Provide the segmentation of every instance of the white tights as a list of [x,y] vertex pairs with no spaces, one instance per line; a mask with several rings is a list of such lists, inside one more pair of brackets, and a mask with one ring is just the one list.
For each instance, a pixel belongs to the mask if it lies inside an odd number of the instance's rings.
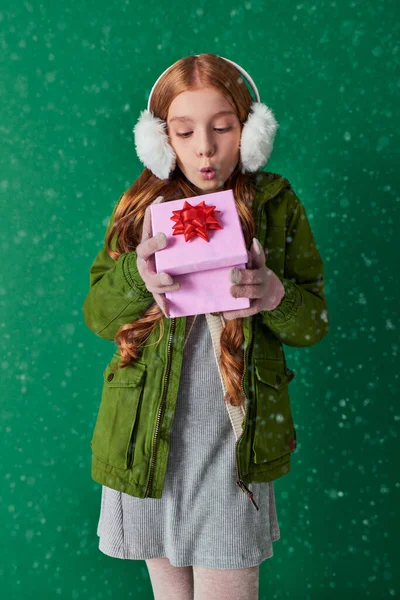
[[169,559],[165,557],[146,560],[154,595],[154,600],[258,600],[259,582],[259,565],[247,568],[227,570],[223,569],[211,569],[195,566],[176,567],[170,564]]

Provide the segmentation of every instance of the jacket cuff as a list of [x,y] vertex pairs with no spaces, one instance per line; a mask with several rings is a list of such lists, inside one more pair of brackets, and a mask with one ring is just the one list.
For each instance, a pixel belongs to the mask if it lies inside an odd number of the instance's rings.
[[136,256],[136,251],[130,251],[132,252],[127,252],[123,260],[122,269],[125,277],[129,284],[137,293],[138,297],[143,298],[152,298],[153,294],[147,289],[145,284],[137,269]]
[[264,310],[265,311],[260,311],[266,324],[277,325],[287,324],[295,314],[299,305],[302,303],[302,297],[301,288],[289,279],[279,277],[279,278],[285,289],[285,294],[279,305],[274,309],[270,311]]

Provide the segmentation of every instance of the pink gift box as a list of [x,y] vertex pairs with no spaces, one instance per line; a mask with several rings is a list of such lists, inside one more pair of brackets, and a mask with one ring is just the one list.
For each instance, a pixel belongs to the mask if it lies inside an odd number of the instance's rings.
[[[172,276],[181,286],[179,290],[166,293],[170,309],[170,317],[175,317],[248,308],[250,304],[250,298],[233,298],[230,293],[232,283],[229,278],[230,269],[236,267],[245,269],[248,259],[244,237],[232,190],[226,190],[187,199],[182,199],[151,205],[152,235],[162,231],[167,237],[167,247],[155,253],[156,273],[165,272]],[[174,235],[176,222],[170,218],[174,216],[173,211],[181,211],[186,202],[195,207],[204,202],[207,207],[215,206],[215,211],[210,215],[223,228],[219,229],[207,228],[205,233],[209,241],[197,235],[186,241],[184,233]]]

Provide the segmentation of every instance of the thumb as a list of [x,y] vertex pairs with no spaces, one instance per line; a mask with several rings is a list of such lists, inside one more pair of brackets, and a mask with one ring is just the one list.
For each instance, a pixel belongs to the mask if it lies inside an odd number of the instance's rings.
[[251,247],[250,250],[252,258],[253,266],[253,268],[259,268],[265,264],[265,257],[264,250],[257,238],[253,238],[253,242]]
[[162,196],[158,196],[152,203],[152,204],[156,204],[160,203],[164,201],[164,197]]
[[150,205],[158,204],[164,201],[164,197],[160,195],[152,202],[146,208],[144,217],[143,221],[141,242],[145,241],[151,237],[152,237],[152,227],[151,214]]

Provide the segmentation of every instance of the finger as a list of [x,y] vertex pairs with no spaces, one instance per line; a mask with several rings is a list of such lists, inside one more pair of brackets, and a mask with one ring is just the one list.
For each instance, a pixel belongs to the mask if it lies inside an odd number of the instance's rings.
[[247,270],[252,268],[252,257],[251,252],[247,250],[247,254],[248,258],[246,265]]
[[169,310],[169,304],[168,300],[165,296],[164,294],[159,294],[155,293],[156,294],[153,294],[154,298],[161,309],[165,316],[169,318],[170,315]]
[[141,241],[145,241],[152,236],[152,234],[151,213],[150,208],[151,205],[158,204],[164,200],[164,196],[159,196],[146,208],[143,222],[142,233],[142,237]]
[[152,236],[151,216],[150,207],[151,206],[148,206],[145,211],[145,212],[142,229],[142,235],[141,242],[145,241],[146,240]]
[[154,294],[155,293],[160,293],[158,294],[169,292],[177,291],[181,289],[181,285],[177,282],[174,283],[170,285],[158,284],[160,283],[156,281],[151,284],[150,283],[146,286],[148,290]]
[[236,298],[243,297],[253,299],[258,299],[263,297],[263,285],[235,285],[230,287],[230,292],[232,297]]
[[[228,321],[232,320],[239,317],[238,316],[237,311],[225,311],[222,313],[225,320]],[[243,316],[248,316],[247,314]]]
[[230,270],[230,279],[231,283],[243,285],[246,284],[262,284],[264,279],[263,274],[261,268],[253,270],[247,269],[240,269],[236,267]]
[[167,246],[167,236],[162,232],[158,232],[156,235],[144,240],[137,246],[136,251],[137,256],[146,261],[157,251],[162,249]]
[[152,261],[150,259],[147,263],[139,264],[142,278],[145,282],[147,288],[150,292],[155,293],[164,293],[168,291],[175,291],[179,290],[182,286],[178,282],[174,281],[172,277],[168,274],[164,272],[160,273],[155,272],[154,270],[149,268],[149,266]]
[[227,320],[232,320],[238,318],[244,318],[256,314],[260,311],[259,310],[256,306],[251,303],[249,307],[244,309],[228,311],[224,311],[222,314],[226,321]]
[[147,261],[146,261],[139,257],[137,260],[137,264],[139,272],[146,285],[147,289],[153,293],[164,293],[168,291],[176,291],[181,288],[181,285],[177,282],[166,272],[156,273],[155,266],[154,256],[150,256]]
[[265,263],[265,255],[264,250],[257,238],[253,238],[253,242],[250,250],[252,261],[252,269],[256,269],[262,267]]

